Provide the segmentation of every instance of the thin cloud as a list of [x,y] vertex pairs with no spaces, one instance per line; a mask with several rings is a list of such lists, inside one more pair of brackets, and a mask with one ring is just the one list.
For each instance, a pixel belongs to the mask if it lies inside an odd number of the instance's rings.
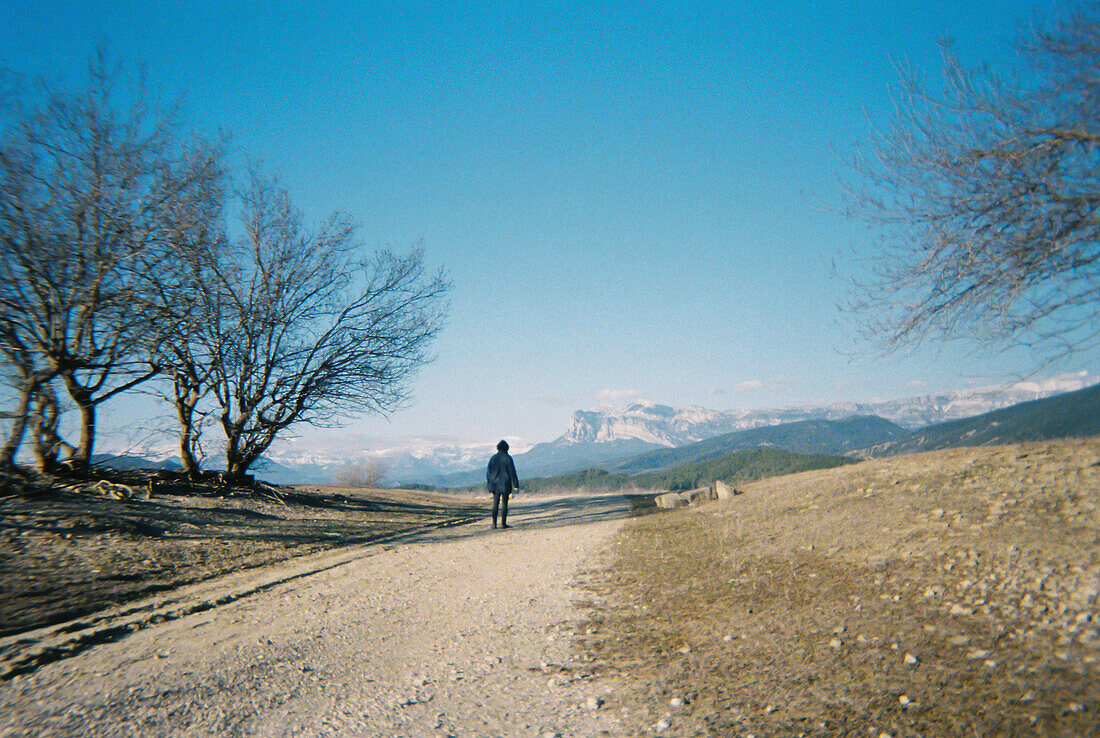
[[601,402],[611,403],[642,399],[643,394],[640,390],[634,389],[602,389],[595,392],[595,398]]
[[803,381],[802,377],[781,375],[762,380],[758,379],[743,381],[734,385],[734,390],[738,392],[757,392],[765,390],[770,391],[775,391]]
[[562,396],[550,396],[546,395],[534,397],[534,401],[540,404],[553,407],[564,407],[575,408],[585,403],[587,395],[578,393]]

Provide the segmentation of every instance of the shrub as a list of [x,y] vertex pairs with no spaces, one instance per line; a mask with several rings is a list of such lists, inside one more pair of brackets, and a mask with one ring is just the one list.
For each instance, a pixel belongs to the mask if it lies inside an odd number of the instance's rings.
[[388,470],[380,460],[373,458],[369,458],[348,464],[335,473],[335,483],[342,486],[361,488],[377,488],[385,476]]

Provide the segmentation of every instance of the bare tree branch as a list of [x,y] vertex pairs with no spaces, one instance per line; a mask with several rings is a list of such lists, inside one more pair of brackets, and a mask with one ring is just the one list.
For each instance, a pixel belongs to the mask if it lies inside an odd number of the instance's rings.
[[[150,112],[140,85],[124,86],[122,73],[101,55],[90,64],[88,86],[77,93],[47,92],[35,108],[15,113],[5,126],[0,144],[0,319],[0,331],[13,338],[32,357],[33,373],[58,377],[81,416],[81,437],[72,457],[77,466],[87,464],[94,446],[96,406],[158,373],[146,350],[152,315],[140,309],[151,278],[173,255],[170,225],[199,220],[206,192],[220,177],[224,144],[185,140],[173,115]],[[40,402],[50,416],[60,405],[48,395]],[[10,367],[20,364],[5,353]]]
[[426,275],[421,250],[402,256],[383,251],[362,259],[354,242],[354,229],[343,216],[333,216],[316,229],[305,229],[285,190],[254,172],[241,194],[243,236],[235,242],[202,251],[193,293],[194,311],[201,316],[170,341],[164,360],[176,377],[184,377],[195,408],[209,390],[226,439],[227,474],[240,479],[283,430],[299,424],[325,424],[359,411],[391,413],[408,397],[410,378],[429,358],[426,346],[443,325],[443,298],[449,286],[441,275]]
[[862,185],[849,188],[849,213],[876,226],[879,246],[866,262],[866,276],[854,277],[852,297],[845,307],[861,317],[863,334],[889,350],[935,338],[972,337],[993,348],[1028,343],[1052,357],[1095,345],[1100,339],[1100,57],[1100,28],[1095,4],[1023,40],[1018,49],[1028,68],[1013,78],[963,67],[947,45],[943,50],[945,87],[938,95],[928,91],[916,74],[904,70],[892,128],[876,134],[872,151],[854,163]]

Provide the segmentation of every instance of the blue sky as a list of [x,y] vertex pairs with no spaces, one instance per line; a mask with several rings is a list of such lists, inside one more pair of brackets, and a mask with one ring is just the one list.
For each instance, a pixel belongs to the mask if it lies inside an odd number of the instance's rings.
[[[414,404],[389,419],[357,419],[352,429],[366,436],[441,436],[480,442],[506,435],[537,443],[561,434],[575,409],[640,397],[675,405],[698,404],[717,409],[898,397],[1028,375],[1037,363],[1026,351],[990,356],[962,342],[884,358],[858,342],[836,305],[844,293],[845,254],[865,248],[872,234],[838,214],[837,173],[874,124],[887,122],[899,62],[937,76],[937,39],[949,35],[965,60],[1009,63],[1011,42],[1022,24],[1044,20],[1065,8],[1060,2],[862,2],[554,3],[26,2],[0,0],[0,22],[6,29],[0,65],[31,76],[76,80],[98,41],[119,61],[144,64],[151,88],[182,96],[186,119],[199,130],[226,129],[237,146],[279,173],[301,209],[316,219],[336,208],[353,215],[366,248],[424,245],[430,265],[445,267],[454,285],[449,325],[434,346],[438,359],[417,378]],[[1095,353],[1043,371],[1096,369]],[[137,410],[124,402],[108,409],[111,422],[121,423]]]

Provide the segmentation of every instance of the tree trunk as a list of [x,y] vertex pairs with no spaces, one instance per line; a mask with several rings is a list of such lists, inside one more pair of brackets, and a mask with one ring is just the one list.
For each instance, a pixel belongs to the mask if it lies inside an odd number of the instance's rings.
[[179,439],[180,457],[183,468],[188,477],[193,480],[198,479],[200,472],[198,463],[194,451],[198,436],[194,426],[194,411],[197,403],[194,399],[194,394],[181,387],[177,379],[175,405],[180,426]]
[[195,457],[193,447],[195,437],[192,425],[189,418],[185,423],[181,415],[181,427],[179,437],[181,463],[185,472],[190,479],[194,480],[198,478],[200,472],[197,460]]
[[35,391],[35,383],[26,379],[20,389],[17,409],[13,415],[11,428],[3,447],[0,451],[0,468],[9,469],[14,466],[14,459],[26,433],[31,404]]
[[30,416],[34,444],[33,449],[37,469],[44,474],[53,474],[57,469],[57,460],[60,450],[65,443],[59,434],[60,411],[54,389],[48,384],[41,384],[35,390],[34,409]]
[[235,448],[235,464],[231,467],[227,460],[227,479],[231,479],[235,483],[251,483],[254,476],[247,473],[249,469],[262,455],[275,439],[275,431],[270,429],[259,438],[250,438],[246,444],[244,452],[240,449],[239,440]]
[[241,423],[230,423],[227,417],[223,416],[222,423],[227,436],[226,449],[226,463],[225,478],[227,482],[241,481],[247,470],[247,465],[240,450],[241,432]]
[[249,480],[247,473],[249,465],[247,461],[242,455],[238,453],[231,458],[227,456],[226,472],[224,476],[226,483],[237,484],[244,483]]
[[250,484],[254,478],[248,471],[252,464],[256,462],[269,445],[270,441],[259,445],[250,443],[246,443],[243,451],[240,444],[241,437],[239,433],[235,438],[235,442],[227,443],[227,460],[225,478],[228,483],[237,484]]
[[92,454],[95,435],[95,425],[96,403],[87,401],[82,402],[77,401],[81,424],[80,436],[78,445],[72,456],[72,460],[74,468],[82,471],[87,470]]
[[78,446],[73,450],[70,459],[73,468],[80,471],[86,471],[90,462],[94,445],[95,433],[96,400],[92,397],[92,393],[78,382],[73,372],[61,372],[61,376],[71,400],[77,407],[80,417],[80,432]]

